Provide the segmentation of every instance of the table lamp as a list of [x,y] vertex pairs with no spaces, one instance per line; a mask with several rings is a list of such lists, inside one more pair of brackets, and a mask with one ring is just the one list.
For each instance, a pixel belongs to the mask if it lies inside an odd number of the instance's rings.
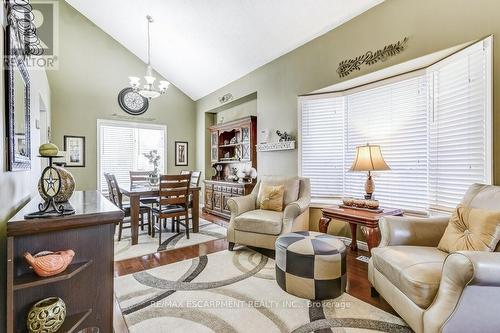
[[385,161],[382,155],[381,150],[379,145],[373,145],[368,144],[356,147],[356,156],[350,169],[350,171],[368,171],[368,176],[365,185],[365,199],[371,199],[375,188],[374,182],[372,178],[371,172],[374,171],[390,170],[390,168]]

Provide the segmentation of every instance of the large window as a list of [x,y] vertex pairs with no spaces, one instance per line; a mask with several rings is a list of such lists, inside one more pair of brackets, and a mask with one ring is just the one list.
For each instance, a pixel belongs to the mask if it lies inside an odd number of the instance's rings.
[[455,206],[472,183],[491,183],[491,39],[486,39],[420,72],[373,85],[368,88],[300,98],[300,174],[311,179],[312,196],[319,197],[363,196],[366,174],[348,171],[354,159],[355,147],[368,143],[380,145],[384,156],[392,170],[375,173],[376,197],[384,205],[403,207],[410,210],[447,209]]
[[98,120],[98,141],[99,145],[98,150],[99,157],[98,178],[100,192],[107,193],[107,186],[104,177],[104,172],[113,173],[116,177],[119,183],[129,183],[129,171],[133,170],[144,171],[148,171],[153,170],[153,166],[144,155],[152,150],[157,150],[161,157],[159,166],[160,172],[166,172],[164,165],[166,161],[166,146],[165,142],[166,136],[166,130],[165,126],[112,121]]

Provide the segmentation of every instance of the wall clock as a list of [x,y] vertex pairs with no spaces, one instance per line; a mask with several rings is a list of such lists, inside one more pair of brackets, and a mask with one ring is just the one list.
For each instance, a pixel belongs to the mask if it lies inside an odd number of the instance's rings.
[[118,102],[121,108],[127,113],[131,115],[140,115],[144,113],[149,108],[149,103],[148,99],[142,96],[131,88],[128,87],[121,90],[118,95]]

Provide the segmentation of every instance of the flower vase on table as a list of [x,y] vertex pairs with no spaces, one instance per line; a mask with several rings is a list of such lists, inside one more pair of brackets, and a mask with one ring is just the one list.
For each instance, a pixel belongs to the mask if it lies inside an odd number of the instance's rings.
[[150,185],[155,186],[159,184],[159,177],[160,179],[159,173],[157,168],[155,166],[155,168],[150,174],[148,180]]
[[158,171],[160,159],[161,158],[157,150],[151,150],[150,152],[142,154],[149,160],[149,163],[153,165],[154,169],[150,174],[148,180],[150,184],[150,185],[155,186],[159,184],[160,177]]

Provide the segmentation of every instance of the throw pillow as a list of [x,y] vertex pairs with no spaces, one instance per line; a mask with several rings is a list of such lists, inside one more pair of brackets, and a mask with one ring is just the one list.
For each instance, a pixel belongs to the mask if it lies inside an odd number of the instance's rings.
[[473,251],[484,251],[493,252],[500,240],[500,212],[462,206],[458,206],[450,219],[449,223],[439,243],[438,248],[443,251],[450,252],[466,250]]
[[285,206],[292,202],[296,201],[299,197],[300,186],[300,182],[299,178],[295,177],[271,176],[261,176],[261,184],[258,192],[257,199],[257,207],[260,208],[260,202],[262,198],[262,187],[265,185],[276,186],[280,185],[284,185],[284,197],[283,202],[284,206]]
[[264,210],[270,210],[282,212],[283,208],[284,185],[273,186],[267,185],[263,185],[262,190],[262,194],[260,202],[260,208]]

